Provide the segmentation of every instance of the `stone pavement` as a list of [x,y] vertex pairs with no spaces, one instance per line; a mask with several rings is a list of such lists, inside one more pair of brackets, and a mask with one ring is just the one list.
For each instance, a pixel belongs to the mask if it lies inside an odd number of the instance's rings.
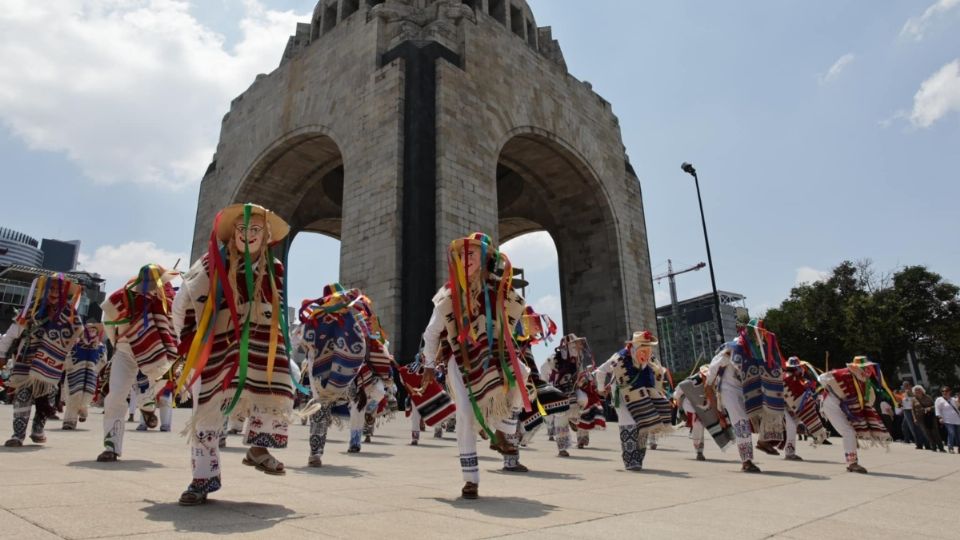
[[[742,539],[877,536],[944,537],[956,533],[960,456],[915,450],[911,445],[894,444],[888,454],[877,448],[862,452],[862,463],[872,472],[866,476],[846,473],[839,444],[813,449],[801,442],[802,464],[764,455],[756,459],[764,475],[740,474],[734,449],[722,454],[708,442],[706,463],[696,462],[684,431],[664,438],[657,451],[649,451],[643,473],[622,471],[616,425],[593,436],[590,447],[560,459],[543,432],[521,456],[532,472],[525,475],[502,473],[500,458],[481,444],[481,500],[459,500],[461,482],[455,441],[450,434],[438,441],[428,431],[417,448],[409,446],[408,421],[400,415],[382,428],[360,454],[346,454],[346,432],[332,429],[322,469],[306,468],[308,427],[292,426],[290,448],[277,453],[289,468],[286,477],[270,477],[240,463],[243,453],[238,437],[231,437],[223,455],[224,487],[203,507],[184,508],[175,503],[190,478],[186,441],[175,433],[128,431],[124,458],[117,464],[98,464],[94,459],[100,450],[100,409],[77,432],[61,432],[58,421],[50,421],[47,444],[0,450],[0,538],[173,538],[227,535],[253,537],[426,538],[697,538],[721,536]],[[0,434],[5,441],[11,425],[11,406],[0,406]],[[175,423],[181,427],[190,411],[176,410]]]

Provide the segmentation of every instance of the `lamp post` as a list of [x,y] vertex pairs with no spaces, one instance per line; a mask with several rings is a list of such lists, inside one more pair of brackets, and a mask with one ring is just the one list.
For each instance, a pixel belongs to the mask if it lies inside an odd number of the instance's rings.
[[722,319],[720,307],[720,300],[716,284],[714,271],[704,214],[697,173],[695,169],[690,163],[684,162],[681,166],[682,171],[693,176],[695,182],[702,224],[705,242],[711,281],[714,298],[714,303],[717,327],[717,334],[720,339],[721,344],[725,342],[725,338],[722,323]]

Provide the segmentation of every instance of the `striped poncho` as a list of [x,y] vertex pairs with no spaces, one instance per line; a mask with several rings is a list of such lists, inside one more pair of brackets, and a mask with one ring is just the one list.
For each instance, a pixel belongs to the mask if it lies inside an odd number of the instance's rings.
[[618,358],[613,366],[613,372],[616,388],[614,402],[617,407],[623,402],[640,432],[650,434],[669,431],[671,427],[671,405],[663,394],[662,385],[657,382],[657,373],[661,367],[650,360],[638,366],[629,346],[617,353]]
[[[784,385],[782,377],[781,359],[768,354],[762,355],[755,350],[758,346],[749,338],[751,329],[742,331],[741,336],[727,345],[732,352],[731,362],[736,368],[741,380],[745,407],[753,432],[758,434],[762,441],[783,441],[785,430],[784,414],[785,410],[784,395]],[[759,346],[768,345],[764,343]]]
[[162,293],[155,291],[146,295],[123,288],[116,291],[101,305],[107,330],[107,336],[116,348],[122,348],[128,345],[140,371],[144,373],[152,382],[161,378],[178,358],[178,341],[174,333],[171,307],[175,296],[175,291],[170,283],[164,283]]
[[19,346],[15,355],[8,386],[17,389],[24,386],[31,387],[34,398],[49,395],[56,387],[63,372],[65,360],[79,337],[82,326],[73,306],[67,306],[59,312],[58,317],[55,321],[30,319],[22,323],[14,323],[9,329],[5,338],[10,339],[20,338]]
[[69,394],[74,395],[83,392],[93,395],[96,391],[98,376],[100,369],[106,362],[106,347],[102,340],[102,336],[100,332],[89,333],[84,331],[65,363],[66,380]]
[[808,371],[808,367],[804,366],[797,369],[783,369],[784,393],[784,400],[787,408],[797,421],[805,426],[807,432],[812,438],[814,446],[818,444],[827,438],[827,433],[821,422],[816,395],[817,384],[815,375]]
[[880,416],[872,405],[876,399],[876,393],[872,385],[855,377],[848,368],[844,368],[830,371],[821,375],[820,380],[824,387],[826,392],[833,395],[839,399],[842,409],[851,425],[856,432],[858,439],[873,445],[888,446],[891,439]]
[[[293,408],[293,386],[284,339],[279,340],[273,365],[268,365],[272,310],[272,296],[268,273],[264,273],[259,298],[251,299],[247,290],[245,274],[242,268],[236,272],[237,296],[236,307],[239,320],[244,321],[249,312],[251,321],[249,332],[247,364],[242,367],[240,347],[226,299],[220,302],[213,320],[212,341],[209,357],[200,372],[200,389],[198,400],[200,406],[211,404],[219,409],[226,406],[226,401],[235,395],[242,384],[235,409],[240,416],[248,416],[253,406],[284,416],[291,416]],[[186,308],[181,333],[182,349],[194,339],[199,339],[195,336],[198,317],[210,292],[210,282],[208,274],[209,255],[204,255],[183,277],[183,284],[177,296],[185,295]],[[278,260],[273,259],[276,290],[282,290],[283,266]],[[231,267],[226,272],[235,272]]]
[[[440,358],[454,358],[463,376],[464,382],[471,399],[476,404],[475,412],[482,416],[481,422],[491,422],[506,419],[512,414],[508,396],[509,384],[511,380],[523,385],[523,374],[517,372],[510,360],[505,358],[508,347],[519,348],[516,344],[501,343],[498,337],[506,333],[513,340],[513,330],[524,313],[524,301],[512,288],[505,292],[504,305],[507,321],[501,321],[496,311],[492,311],[489,322],[484,308],[483,292],[478,292],[472,305],[476,311],[469,316],[470,328],[464,343],[458,343],[458,332],[450,287],[444,286],[433,299],[435,307],[443,317],[444,329],[441,334]],[[489,290],[496,291],[500,283],[492,277],[487,285]],[[503,332],[503,323],[508,330]]]

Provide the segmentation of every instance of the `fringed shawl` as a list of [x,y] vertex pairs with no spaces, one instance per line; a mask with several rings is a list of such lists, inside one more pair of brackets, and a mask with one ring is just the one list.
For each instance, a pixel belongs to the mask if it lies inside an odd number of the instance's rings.
[[8,384],[12,388],[18,389],[24,386],[31,387],[33,398],[49,395],[59,383],[67,356],[79,338],[82,327],[73,305],[67,305],[57,312],[58,318],[54,321],[39,321],[28,319],[22,330],[20,343]]
[[807,432],[812,438],[812,444],[817,445],[827,438],[827,433],[822,424],[818,410],[816,392],[818,385],[815,376],[808,370],[813,369],[805,365],[796,370],[783,369],[784,391],[784,401],[790,413],[796,417],[797,421],[805,426]]
[[73,395],[82,392],[94,394],[96,390],[99,371],[106,361],[106,347],[102,340],[102,335],[99,331],[91,334],[85,329],[77,343],[74,347],[65,365],[66,380],[69,394]]
[[[248,297],[245,272],[242,268],[238,271],[236,309],[239,320],[244,320],[250,314],[248,349],[245,361],[241,352],[242,341],[236,341],[237,332],[226,300],[222,298],[211,321],[210,352],[202,366],[185,366],[181,381],[190,376],[193,369],[200,368],[201,387],[198,401],[200,405],[211,403],[223,404],[225,399],[233,395],[233,404],[242,403],[240,415],[246,416],[246,410],[253,406],[289,416],[293,405],[293,386],[284,339],[279,341],[272,364],[269,356],[273,327],[273,290],[282,291],[283,265],[273,258],[273,271],[264,274],[260,290],[262,296],[254,301]],[[208,275],[209,253],[199,260],[185,275],[180,294],[187,294],[190,301],[185,321],[198,321],[197,312],[203,308],[211,291]],[[196,328],[185,327],[182,337],[189,336],[193,340],[199,339]],[[271,273],[275,282],[271,288]]]
[[[441,358],[454,357],[461,372],[474,413],[482,427],[511,416],[508,391],[522,377],[508,357],[496,353],[516,346],[515,342],[503,343],[497,338],[505,333],[509,339],[513,340],[513,330],[525,310],[523,299],[512,289],[505,291],[503,312],[492,311],[488,320],[486,311],[479,309],[469,317],[470,324],[463,342],[459,340],[460,333],[458,327],[450,287],[443,287],[434,298],[435,307],[443,317],[445,328],[441,334]],[[477,308],[484,306],[482,290],[473,300],[472,306]],[[491,278],[490,289],[497,290],[500,281]],[[493,338],[488,335],[488,330],[492,330]],[[507,332],[502,331],[505,323]],[[503,316],[507,317],[506,321],[501,320]]]
[[114,346],[125,341],[129,344],[140,371],[152,379],[159,379],[178,358],[178,340],[174,333],[171,307],[175,296],[175,291],[170,283],[164,283],[162,289],[145,295],[125,287],[114,292],[102,305],[107,334]]
[[851,425],[857,433],[857,438],[874,446],[878,445],[887,447],[891,439],[880,416],[872,406],[876,398],[876,394],[872,386],[856,378],[848,368],[844,368],[828,372],[829,376],[823,378],[825,390],[839,399],[842,409]]
[[746,411],[751,423],[753,431],[759,435],[761,440],[770,441],[780,441],[784,439],[784,413],[785,409],[781,368],[782,359],[775,335],[765,330],[760,321],[741,330],[741,335],[730,344],[732,352],[732,363],[737,369],[740,375]]
[[649,361],[640,366],[636,365],[630,346],[618,352],[618,358],[612,368],[617,389],[614,400],[617,405],[622,401],[641,433],[656,433],[669,431],[671,426],[671,407],[662,390],[662,384],[658,384],[657,371],[662,368],[653,361]]

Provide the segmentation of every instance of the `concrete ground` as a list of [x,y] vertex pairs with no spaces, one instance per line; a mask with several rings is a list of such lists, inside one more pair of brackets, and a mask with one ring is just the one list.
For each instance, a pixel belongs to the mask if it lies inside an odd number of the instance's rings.
[[[0,538],[169,538],[218,536],[326,538],[539,538],[553,540],[568,538],[827,538],[864,536],[942,538],[956,533],[960,471],[960,456],[915,450],[912,445],[894,444],[888,453],[876,448],[861,452],[861,461],[871,472],[865,476],[845,472],[839,443],[814,449],[801,442],[802,464],[760,454],[756,460],[764,474],[741,474],[734,449],[722,454],[708,441],[706,462],[696,462],[684,430],[662,439],[658,450],[648,452],[643,472],[623,471],[615,423],[608,431],[595,433],[587,450],[572,449],[570,458],[559,458],[543,431],[521,457],[532,472],[524,475],[500,472],[501,459],[481,443],[481,500],[460,500],[461,480],[455,440],[450,433],[439,441],[426,432],[419,447],[409,446],[409,422],[400,415],[381,429],[360,454],[346,454],[346,431],[332,431],[322,469],[306,468],[308,427],[293,425],[289,448],[276,453],[289,468],[286,477],[270,477],[240,464],[244,450],[235,436],[223,454],[223,486],[204,507],[178,507],[176,500],[191,478],[186,440],[175,433],[128,431],[123,460],[113,464],[96,463],[101,437],[101,411],[93,409],[91,419],[74,432],[61,432],[59,420],[49,422],[46,445],[27,444],[21,449],[0,449]],[[1,406],[0,433],[5,441],[11,425],[11,406]],[[176,410],[175,430],[182,426],[190,410]]]

